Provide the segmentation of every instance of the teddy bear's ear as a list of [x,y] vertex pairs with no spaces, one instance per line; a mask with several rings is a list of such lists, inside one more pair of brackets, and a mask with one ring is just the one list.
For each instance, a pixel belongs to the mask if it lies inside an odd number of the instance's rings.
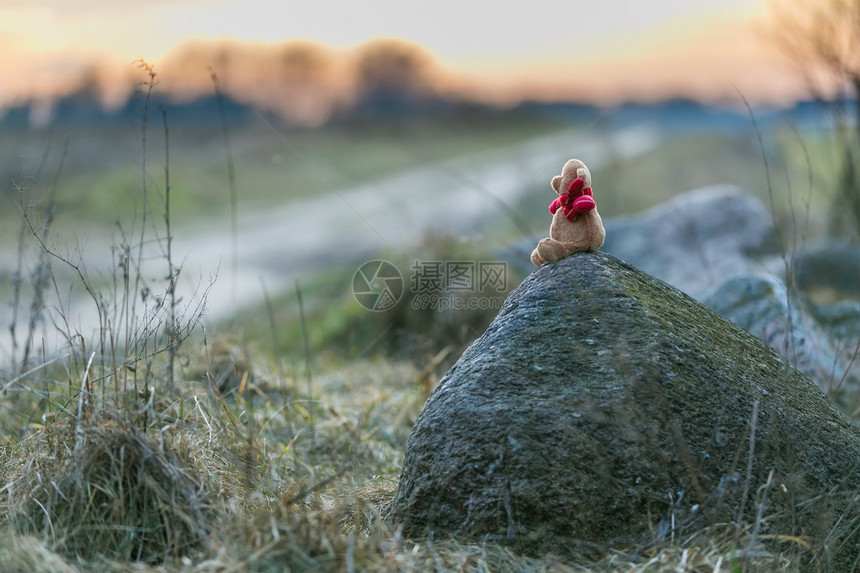
[[557,192],[559,191],[560,185],[560,183],[562,178],[561,174],[553,177],[551,184],[552,188]]
[[592,183],[590,173],[588,169],[585,165],[580,166],[582,167],[577,168],[576,173],[577,173],[577,177],[582,178],[585,183],[585,187],[591,187]]

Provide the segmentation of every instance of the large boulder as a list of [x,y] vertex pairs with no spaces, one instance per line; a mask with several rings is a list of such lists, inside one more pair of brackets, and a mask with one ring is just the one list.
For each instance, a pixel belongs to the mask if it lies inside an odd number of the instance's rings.
[[392,515],[409,536],[457,535],[506,542],[527,553],[573,553],[664,539],[711,524],[759,522],[758,534],[790,534],[814,545],[809,557],[824,567],[856,568],[860,542],[856,496],[860,486],[860,429],[827,402],[819,389],[765,344],[672,287],[605,253],[582,253],[537,269],[509,296],[497,318],[442,379],[426,403],[410,436]]
[[[860,303],[848,301],[831,304],[834,300],[853,297],[860,299],[860,246],[816,240],[799,246],[794,254],[784,254],[772,215],[759,199],[732,185],[716,185],[690,191],[636,215],[603,220],[607,235],[603,250],[672,285],[764,340],[825,390],[853,391],[860,382],[860,362],[855,354],[860,331]],[[515,246],[519,268],[524,271],[530,250],[536,242],[536,237]],[[788,282],[786,278],[786,258],[790,261]]]

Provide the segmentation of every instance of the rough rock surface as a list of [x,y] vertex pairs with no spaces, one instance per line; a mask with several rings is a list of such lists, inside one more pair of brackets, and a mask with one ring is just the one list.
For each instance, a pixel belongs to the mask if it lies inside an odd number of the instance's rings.
[[759,340],[664,283],[604,253],[582,253],[537,269],[510,295],[496,319],[443,378],[422,409],[410,438],[391,517],[410,535],[460,535],[508,542],[524,552],[574,553],[651,540],[730,520],[753,522],[758,508],[764,508],[760,533],[801,535],[814,545],[808,557],[820,566],[846,570],[859,566],[860,540],[856,493],[860,487],[860,430],[828,403],[817,387]]
[[811,378],[824,391],[829,394],[857,393],[860,382],[860,365],[855,358],[856,338],[854,344],[843,344],[832,339],[830,334],[817,324],[816,319],[807,309],[800,297],[788,295],[785,285],[773,277],[739,276],[727,280],[703,302],[712,310],[765,341],[799,370]]

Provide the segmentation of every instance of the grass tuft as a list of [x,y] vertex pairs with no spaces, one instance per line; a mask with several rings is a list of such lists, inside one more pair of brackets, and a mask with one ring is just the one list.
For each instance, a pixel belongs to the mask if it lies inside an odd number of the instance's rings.
[[147,437],[133,427],[107,423],[86,428],[83,433],[83,444],[72,449],[60,446],[53,456],[43,456],[24,466],[13,481],[19,484],[12,519],[19,533],[34,535],[49,542],[57,552],[67,557],[89,559],[101,558],[158,563],[188,555],[204,547],[215,516],[209,503],[211,494],[204,480],[163,441]]

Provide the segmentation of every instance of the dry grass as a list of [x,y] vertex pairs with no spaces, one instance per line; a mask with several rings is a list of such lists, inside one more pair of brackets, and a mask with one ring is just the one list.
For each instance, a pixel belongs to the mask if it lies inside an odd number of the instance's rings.
[[0,535],[0,564],[4,571],[14,572],[45,573],[78,573],[79,569],[62,558],[47,547],[46,543],[33,536],[21,535],[9,530],[1,530]]
[[[0,543],[0,571],[457,571],[478,572],[501,571],[722,571],[801,570],[801,558],[809,557],[807,541],[799,538],[757,539],[754,523],[718,525],[687,538],[622,548],[593,546],[576,558],[523,556],[510,547],[480,541],[407,539],[384,516],[395,491],[407,435],[425,398],[420,369],[410,364],[370,360],[316,375],[313,399],[303,393],[304,379],[288,377],[279,381],[263,358],[256,358],[254,376],[242,374],[244,381],[224,395],[204,378],[180,380],[171,394],[126,397],[121,410],[102,404],[81,421],[62,412],[49,417],[53,422],[41,425],[32,411],[30,426],[4,438],[0,459],[3,495],[0,514],[7,532]],[[150,410],[145,427],[125,414]],[[197,363],[187,371],[201,371]]]
[[29,459],[11,479],[13,503],[9,517],[17,531],[44,539],[64,555],[92,559],[97,557],[154,563],[186,555],[204,546],[212,525],[213,508],[209,505],[211,496],[206,482],[162,441],[147,438],[132,426],[124,427],[109,423],[86,427],[76,444],[60,444],[52,456]]

